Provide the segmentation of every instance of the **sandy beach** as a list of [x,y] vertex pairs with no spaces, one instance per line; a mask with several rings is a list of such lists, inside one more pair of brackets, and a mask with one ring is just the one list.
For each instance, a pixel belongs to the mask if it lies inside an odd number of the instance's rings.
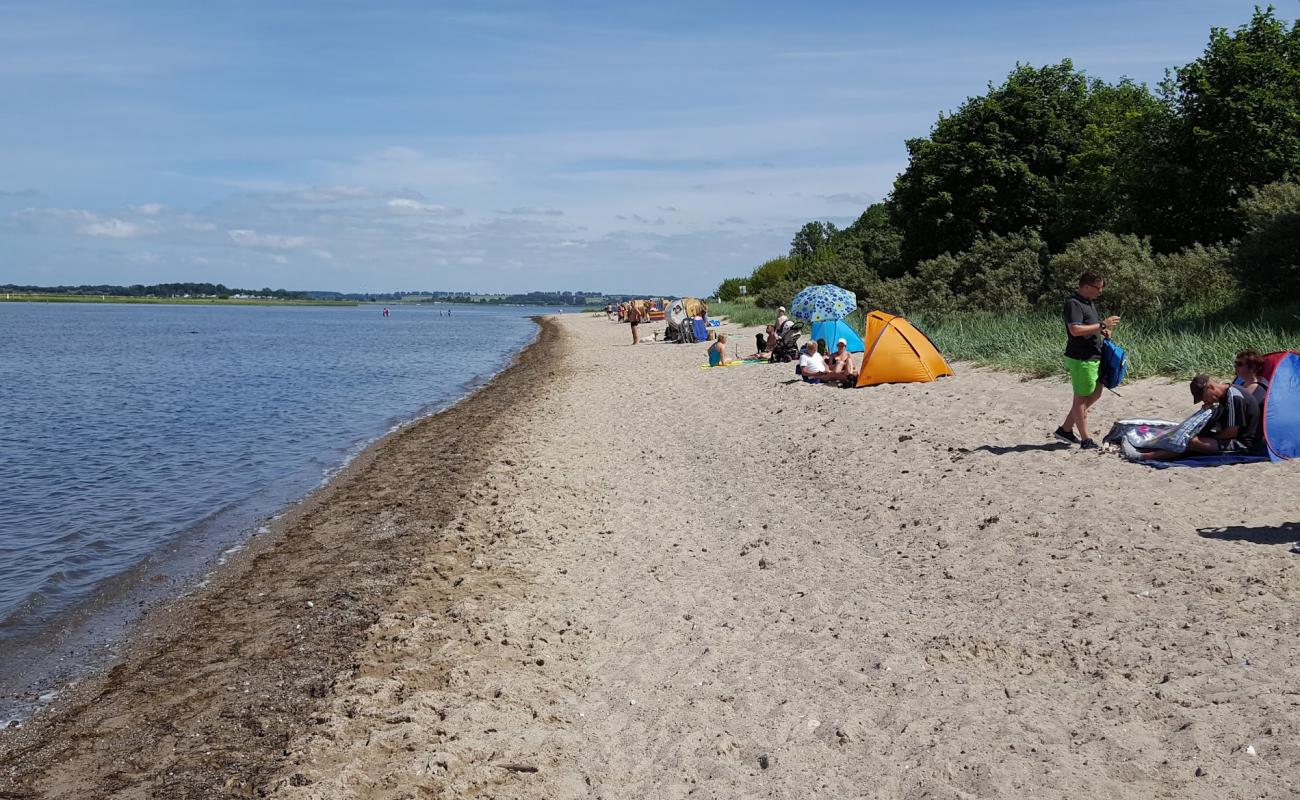
[[[627,328],[590,315],[555,316],[516,364],[468,401],[385,439],[191,596],[151,616],[114,669],[83,681],[42,718],[0,736],[0,798],[274,797],[283,799],[820,797],[939,798],[1283,798],[1300,796],[1300,562],[1287,546],[1300,538],[1300,464],[1157,470],[1050,442],[1069,399],[1063,380],[1032,380],[958,364],[954,379],[847,391],[793,382],[788,364],[702,370],[704,345],[631,344]],[[1145,380],[1101,399],[1091,418],[1098,434],[1119,417],[1180,417],[1191,409],[1184,384]],[[753,331],[728,326],[747,353]]]

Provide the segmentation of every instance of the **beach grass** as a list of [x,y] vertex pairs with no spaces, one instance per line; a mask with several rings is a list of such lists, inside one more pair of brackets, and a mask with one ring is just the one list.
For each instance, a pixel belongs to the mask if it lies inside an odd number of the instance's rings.
[[285,305],[308,306],[355,306],[359,304],[355,301],[271,299],[245,298],[184,298],[124,296],[110,295],[33,294],[0,293],[0,302],[76,303],[135,304],[217,305],[281,306]]
[[[1290,306],[1238,314],[1223,312],[1211,315],[1171,314],[1124,320],[1114,333],[1114,340],[1125,348],[1130,357],[1130,378],[1157,376],[1187,378],[1201,371],[1220,376],[1231,375],[1234,356],[1241,349],[1253,349],[1263,353],[1300,347],[1300,307]],[[1064,342],[1063,323],[1051,313],[1025,311],[1012,314],[911,314],[910,319],[930,336],[945,357],[1040,376],[1061,374]]]
[[775,320],[776,313],[774,309],[769,309],[758,306],[751,300],[742,299],[734,302],[726,302],[716,301],[709,304],[709,311],[711,316],[725,317],[734,324],[745,326],[758,326],[770,324]]

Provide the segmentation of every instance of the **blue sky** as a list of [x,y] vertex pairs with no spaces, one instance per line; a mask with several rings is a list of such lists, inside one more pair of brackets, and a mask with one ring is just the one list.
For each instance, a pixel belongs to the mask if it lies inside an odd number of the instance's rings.
[[[0,283],[141,283],[203,279],[241,286],[374,291],[416,289],[701,293],[787,249],[793,231],[813,217],[845,223],[886,194],[905,161],[904,139],[926,134],[938,115],[1003,78],[1017,61],[1039,65],[1069,58],[1094,77],[1154,81],[1202,52],[1212,26],[1236,27],[1249,19],[1254,3],[1225,0],[1094,2],[763,3],[429,2],[0,2]],[[1300,4],[1282,3],[1279,15],[1294,19]]]

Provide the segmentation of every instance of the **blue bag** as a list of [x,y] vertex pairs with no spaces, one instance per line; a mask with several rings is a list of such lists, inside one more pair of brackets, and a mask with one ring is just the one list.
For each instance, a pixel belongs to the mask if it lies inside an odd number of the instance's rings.
[[1104,340],[1099,371],[1099,378],[1104,387],[1113,391],[1118,386],[1122,384],[1129,368],[1129,359],[1124,348],[1108,338]]

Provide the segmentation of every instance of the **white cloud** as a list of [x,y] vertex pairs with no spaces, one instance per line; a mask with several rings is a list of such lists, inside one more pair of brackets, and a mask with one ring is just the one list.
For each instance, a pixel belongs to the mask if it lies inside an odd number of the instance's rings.
[[826,194],[817,195],[819,198],[831,203],[856,205],[864,208],[874,202],[873,196],[865,192],[853,193],[842,193]]
[[164,204],[158,203],[149,203],[135,206],[133,210],[143,215],[150,216],[155,216],[160,214],[168,208]]
[[145,233],[145,229],[139,225],[114,218],[88,223],[80,229],[80,232],[88,236],[103,238],[125,239],[138,237]]
[[463,212],[459,209],[451,208],[444,205],[427,203],[406,197],[388,199],[387,206],[396,213],[411,214],[418,214],[434,216],[456,216]]
[[502,214],[516,216],[563,216],[564,212],[558,209],[547,207],[517,207],[507,210],[503,210],[496,212]]
[[233,229],[227,231],[229,238],[237,244],[241,246],[260,249],[281,250],[293,250],[302,249],[310,245],[310,240],[304,236],[269,234],[264,234],[248,229]]

